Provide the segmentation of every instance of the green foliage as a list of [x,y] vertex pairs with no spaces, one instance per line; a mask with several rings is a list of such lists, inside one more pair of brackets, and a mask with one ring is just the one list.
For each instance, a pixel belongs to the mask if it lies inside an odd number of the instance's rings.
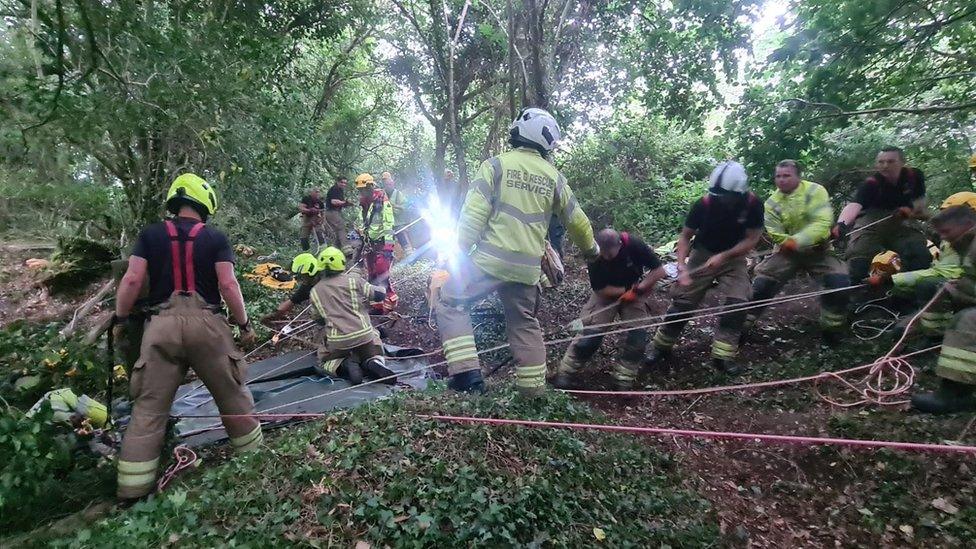
[[595,136],[578,145],[561,168],[596,227],[605,224],[611,224],[621,230],[633,231],[652,243],[666,243],[678,232],[691,203],[705,192],[707,177],[715,161],[713,156],[714,146],[700,134],[658,117],[621,117],[605,126],[610,130],[596,132]]
[[106,496],[112,473],[111,464],[74,451],[78,439],[68,428],[51,423],[51,407],[46,405],[34,416],[29,418],[9,411],[0,416],[0,455],[6,456],[0,463],[0,530],[8,533],[34,526],[59,513],[70,512],[95,498]]
[[[35,326],[19,320],[0,329],[0,396],[11,404],[28,407],[50,389],[67,387],[72,389],[78,394],[87,394],[94,398],[101,396],[105,389],[107,374],[104,352],[96,347],[86,344],[79,335],[66,340],[57,334],[61,326],[53,323],[45,326]],[[17,388],[16,380],[26,376],[32,378],[36,376],[36,382],[28,387]],[[116,387],[116,394],[124,393],[124,388]]]
[[708,512],[705,502],[676,485],[672,460],[631,437],[568,431],[455,425],[420,418],[414,414],[434,412],[589,421],[595,419],[588,408],[561,395],[551,395],[535,405],[518,402],[510,390],[489,397],[465,399],[438,393],[407,396],[368,405],[284,434],[261,452],[237,458],[171,487],[168,492],[119,516],[103,520],[55,545],[158,545],[176,540],[189,545],[255,544],[276,545],[285,540],[318,546],[351,545],[357,540],[394,547],[478,545],[586,546],[595,543],[594,528],[603,529],[610,545],[626,547],[705,545],[714,541],[717,531],[705,523]]

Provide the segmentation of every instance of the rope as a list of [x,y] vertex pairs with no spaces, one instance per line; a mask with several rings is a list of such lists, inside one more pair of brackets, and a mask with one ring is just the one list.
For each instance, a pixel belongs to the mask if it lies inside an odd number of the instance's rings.
[[851,382],[843,378],[841,373],[833,373],[829,376],[843,385],[848,389],[858,395],[858,399],[844,402],[828,397],[819,390],[819,385],[815,384],[816,393],[825,401],[835,406],[847,408],[870,403],[882,406],[890,406],[906,404],[910,401],[901,397],[913,387],[916,371],[904,357],[893,356],[905,341],[915,323],[941,296],[944,290],[944,285],[910,320],[901,336],[887,353],[873,363],[867,375],[859,381]]
[[592,430],[664,436],[677,436],[697,438],[730,439],[788,444],[817,445],[830,445],[872,448],[885,448],[908,451],[957,453],[962,454],[976,454],[976,446],[965,446],[957,445],[854,439],[731,432],[690,430],[633,426],[556,422],[439,415],[419,415],[418,417],[446,422],[473,423],[495,425],[510,425],[540,428],[553,428],[579,430]]
[[180,472],[194,465],[198,459],[196,453],[186,445],[178,445],[173,450],[175,462],[170,465],[159,479],[157,485],[157,492],[162,492],[173,478]]
[[879,224],[892,218],[896,215],[891,213],[890,215],[850,231],[846,234],[849,236],[856,233],[864,230],[875,225]]

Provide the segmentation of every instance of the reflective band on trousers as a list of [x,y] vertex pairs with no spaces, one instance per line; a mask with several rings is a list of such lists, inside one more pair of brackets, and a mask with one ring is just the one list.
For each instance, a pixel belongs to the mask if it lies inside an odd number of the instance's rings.
[[464,335],[444,341],[443,345],[445,356],[448,363],[455,363],[478,358],[475,340],[473,335]]
[[671,349],[674,345],[676,341],[675,338],[670,337],[665,334],[659,329],[655,334],[653,341],[654,345],[659,348],[666,349]]
[[263,441],[263,436],[261,427],[259,424],[257,427],[247,434],[239,437],[232,437],[231,442],[235,450],[242,452],[252,451],[259,448]]
[[820,318],[820,322],[822,326],[831,327],[841,327],[846,319],[846,315],[839,313],[834,313],[822,308]]
[[325,371],[332,375],[336,375],[339,367],[340,367],[344,359],[342,358],[338,358],[325,361],[322,366]]
[[537,257],[503,249],[496,246],[485,241],[481,241],[477,246],[478,251],[486,254],[500,260],[523,266],[532,267],[539,267],[541,260],[541,256]]
[[159,457],[150,461],[138,462],[119,460],[117,466],[118,471],[117,480],[119,486],[130,487],[140,487],[148,485],[152,485],[155,481],[159,462]]
[[712,356],[716,358],[726,359],[727,358],[734,358],[737,353],[737,346],[727,343],[715,340],[712,344]]
[[626,361],[619,361],[614,366],[611,373],[611,376],[618,381],[625,382],[632,382],[636,380],[639,370],[640,364]]
[[943,346],[941,352],[938,362],[938,366],[960,371],[972,373],[976,373],[976,353],[966,350],[947,346]]
[[543,387],[545,383],[546,364],[534,366],[520,366],[516,368],[516,387],[530,388]]

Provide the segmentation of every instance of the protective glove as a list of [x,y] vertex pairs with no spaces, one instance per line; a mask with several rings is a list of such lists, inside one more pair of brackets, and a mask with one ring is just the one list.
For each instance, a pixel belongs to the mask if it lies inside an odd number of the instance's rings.
[[625,292],[618,298],[621,303],[631,303],[635,301],[639,298],[639,295],[635,289],[631,288]]
[[846,223],[842,222],[838,222],[832,227],[831,232],[831,237],[833,240],[842,241],[846,240],[850,230],[850,227]]
[[786,254],[791,254],[797,252],[799,248],[799,246],[795,239],[791,238],[787,238],[780,246],[780,251]]
[[126,337],[129,326],[129,317],[120,317],[113,314],[112,336],[114,341],[122,341]]
[[598,244],[594,241],[592,246],[589,251],[583,251],[583,257],[586,262],[589,263],[595,262],[599,257],[600,253],[600,248]]
[[238,325],[239,329],[239,339],[242,346],[246,347],[250,347],[254,345],[256,341],[256,334],[251,323],[250,319],[242,325]]
[[899,207],[895,212],[895,217],[902,219],[908,219],[913,217],[914,212],[913,208],[909,207]]

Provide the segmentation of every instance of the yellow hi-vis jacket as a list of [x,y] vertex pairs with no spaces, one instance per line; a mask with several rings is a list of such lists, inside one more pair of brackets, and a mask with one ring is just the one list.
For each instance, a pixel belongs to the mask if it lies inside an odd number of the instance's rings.
[[371,201],[366,214],[366,232],[368,237],[372,240],[376,241],[382,238],[388,242],[392,241],[394,229],[394,207],[390,200],[384,195],[381,212],[374,212],[377,202],[375,199]]
[[488,274],[500,280],[530,285],[534,285],[540,280],[542,259],[545,249],[545,240],[551,216],[554,212],[567,229],[570,238],[586,256],[595,257],[597,249],[589,219],[580,207],[565,179],[555,167],[534,150],[526,148],[517,148],[483,162],[465,198],[459,219],[458,238],[462,252],[469,253],[471,260]]
[[905,291],[912,289],[925,279],[941,279],[945,281],[959,279],[963,274],[964,270],[961,256],[949,242],[943,241],[940,247],[939,259],[933,262],[930,268],[899,273],[892,276],[892,281],[896,290]]
[[405,194],[398,189],[394,188],[392,192],[388,193],[388,197],[391,204],[392,204],[394,217],[394,225],[397,226],[404,225],[406,220],[406,212],[408,204],[408,200]]
[[833,222],[833,212],[826,189],[819,184],[803,180],[795,190],[787,195],[776,189],[765,203],[765,226],[767,232],[775,243],[779,244],[792,237],[801,248],[819,244],[828,240]]

